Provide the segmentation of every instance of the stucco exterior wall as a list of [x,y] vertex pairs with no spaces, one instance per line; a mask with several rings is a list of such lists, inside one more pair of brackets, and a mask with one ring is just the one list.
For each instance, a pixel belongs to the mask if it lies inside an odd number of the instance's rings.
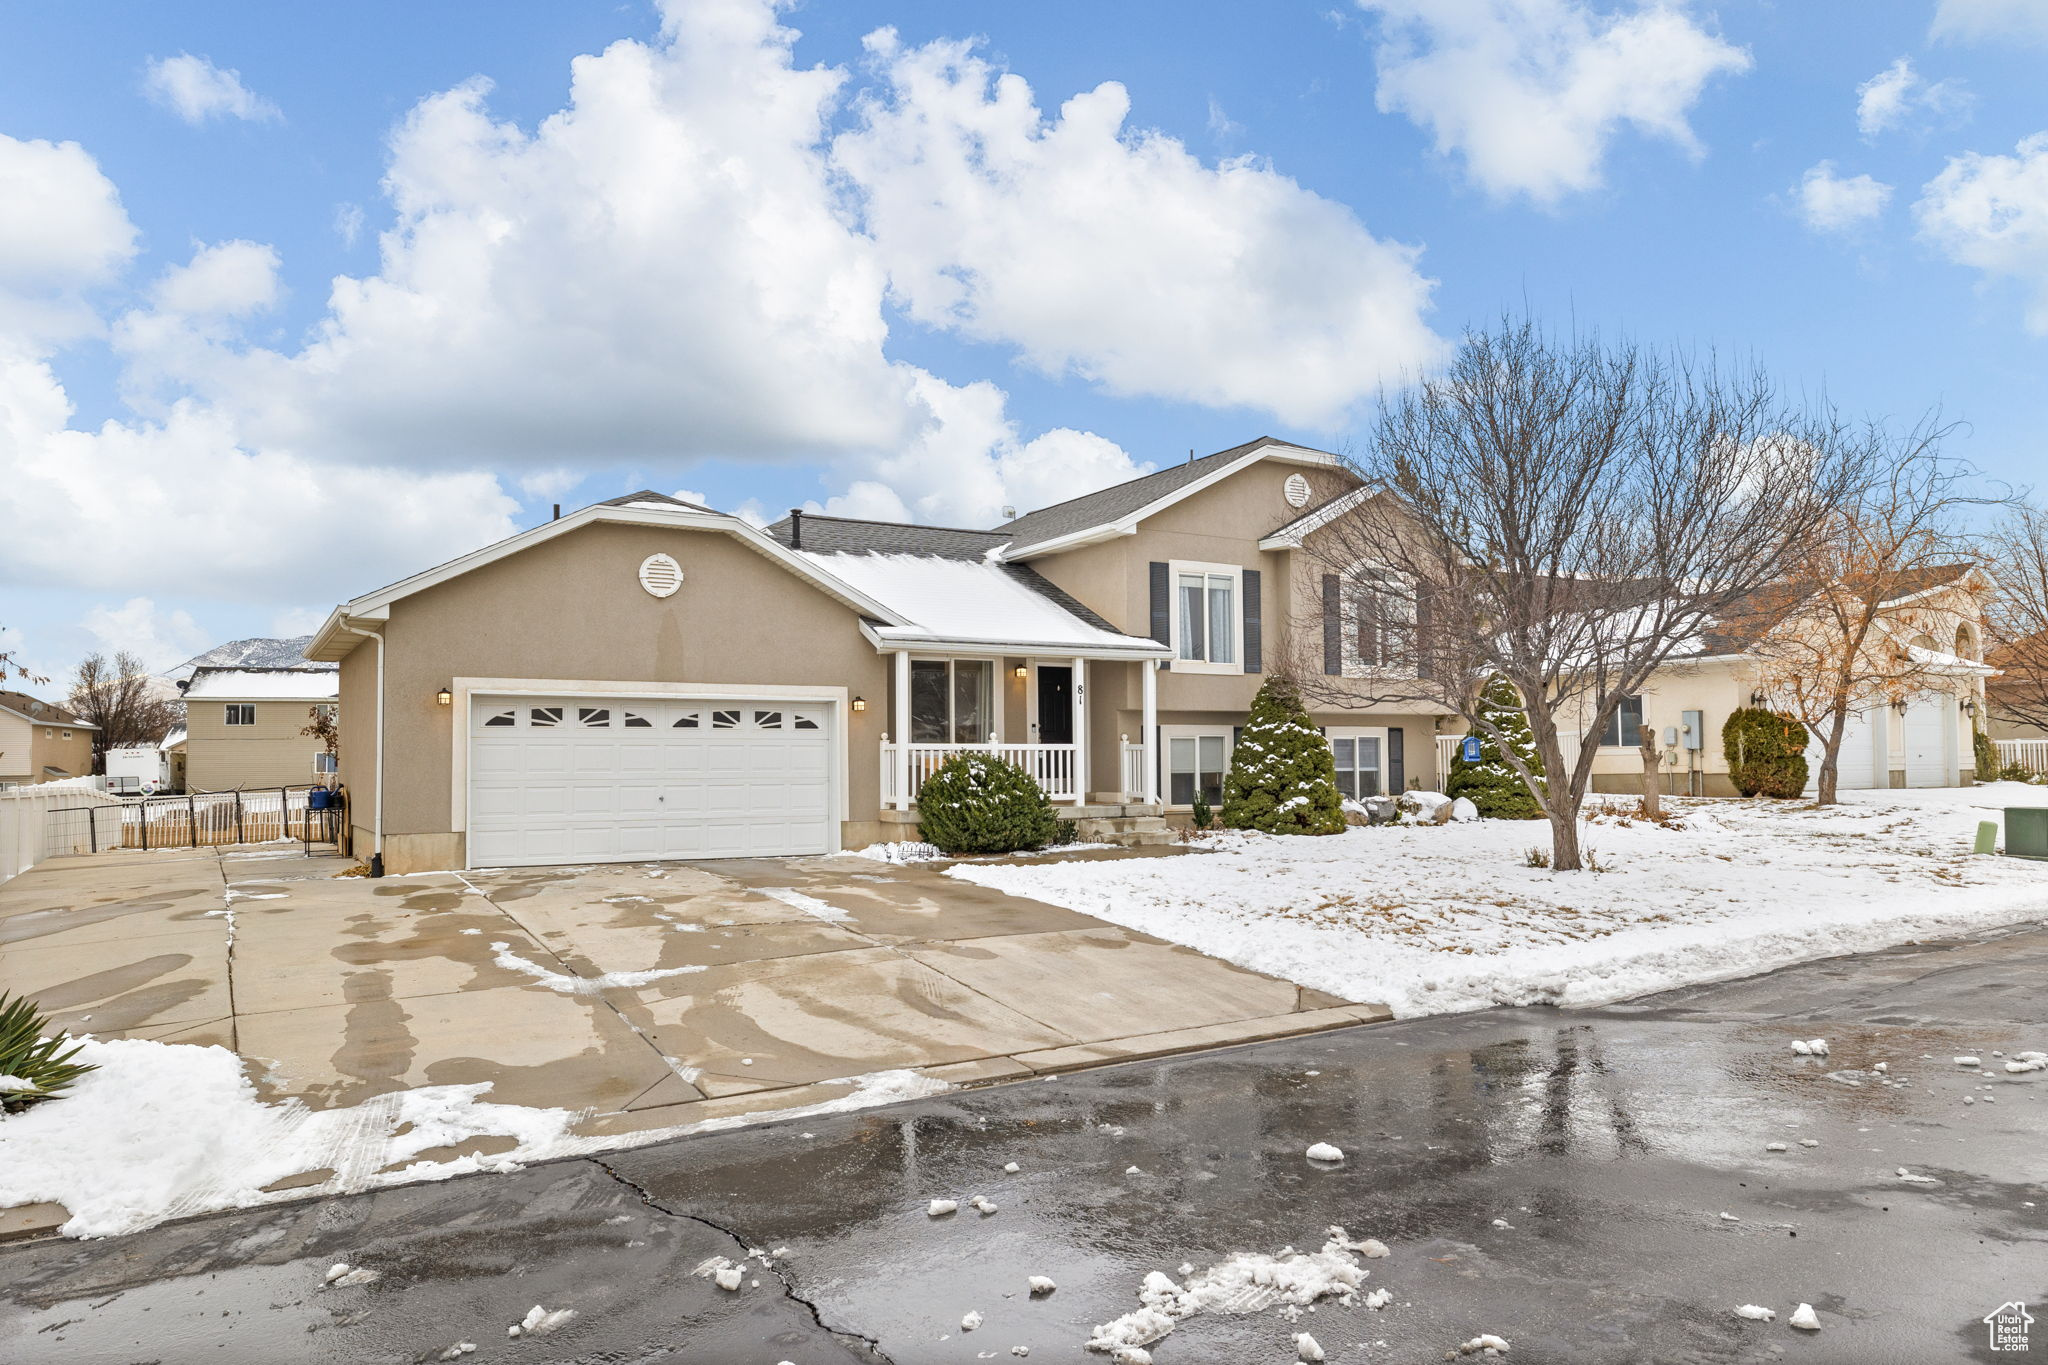
[[[583,527],[394,602],[385,627],[386,870],[402,871],[400,849],[418,849],[422,859],[461,865],[460,840],[453,840],[454,747],[467,733],[462,706],[439,706],[435,693],[460,677],[620,683],[626,691],[635,683],[840,686],[868,701],[866,712],[846,714],[849,802],[844,821],[871,827],[876,818],[880,737],[887,724],[887,661],[861,636],[855,612],[735,538],[713,530],[598,524]],[[374,754],[374,706],[349,706],[375,668],[373,643],[355,649],[344,664],[343,755],[352,794],[371,784],[364,758]],[[683,567],[686,582],[672,597],[656,598],[639,587],[638,566],[653,553],[668,553]]]

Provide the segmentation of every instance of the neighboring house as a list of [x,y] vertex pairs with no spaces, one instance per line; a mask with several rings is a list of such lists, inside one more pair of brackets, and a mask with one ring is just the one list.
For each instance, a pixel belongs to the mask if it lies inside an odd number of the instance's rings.
[[31,785],[91,775],[93,770],[93,735],[96,728],[65,708],[16,691],[0,690],[0,786],[12,784]]
[[[1293,621],[1320,613],[1330,594],[1312,554],[1319,509],[1354,486],[1331,455],[1266,438],[1037,511],[990,530],[950,529],[799,514],[768,528],[650,492],[624,496],[570,514],[337,607],[305,652],[340,664],[341,760],[359,855],[381,852],[385,871],[553,862],[816,853],[913,836],[918,784],[951,753],[1000,745],[1088,830],[1117,835],[1162,828],[1161,812],[1219,799],[1235,736],[1262,681],[1284,659],[1313,656],[1332,674],[1352,674],[1350,622],[1316,625],[1297,650]],[[1347,792],[1367,794],[1432,782],[1442,708],[1419,704],[1321,713]]]
[[169,772],[169,791],[186,791],[187,745],[187,730],[185,726],[179,725],[170,730],[159,743],[159,750],[165,757]]
[[340,674],[332,665],[309,665],[297,668],[248,668],[200,667],[186,686],[183,787],[191,792],[303,786],[326,780],[324,744],[301,733],[311,722],[311,708],[337,704]]
[[1988,716],[1986,730],[1993,740],[2048,740],[2048,727],[2029,723],[2010,710],[2015,703],[2025,706],[2030,713],[2040,712],[2040,701],[2048,692],[2048,635],[2036,634],[1991,650],[1986,661],[2002,671],[1986,683]]
[[[1882,635],[1873,648],[1914,650],[1920,673],[1910,694],[1869,707],[1849,720],[1840,752],[1839,787],[1845,790],[1963,785],[1973,778],[1972,727],[1984,710],[1985,680],[1997,672],[1983,661],[1983,594],[1992,586],[1979,568],[1961,563],[1915,573],[1883,604]],[[1693,652],[1669,662],[1609,723],[1592,779],[1595,792],[1640,792],[1643,768],[1636,732],[1645,723],[1658,731],[1666,791],[1710,796],[1734,796],[1720,732],[1732,710],[1771,702],[1758,687],[1766,668],[1758,642],[1768,631],[1787,628],[1805,599],[1799,593],[1774,590],[1759,595],[1764,604],[1702,638]],[[1821,754],[1818,741],[1809,750],[1810,769],[1817,774]],[[1564,735],[1568,754],[1579,743],[1577,734]]]

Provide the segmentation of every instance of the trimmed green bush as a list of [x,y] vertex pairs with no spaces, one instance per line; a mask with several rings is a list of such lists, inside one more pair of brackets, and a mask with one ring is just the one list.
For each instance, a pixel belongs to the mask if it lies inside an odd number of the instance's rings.
[[1283,834],[1321,835],[1342,832],[1346,827],[1335,779],[1334,757],[1326,738],[1311,722],[1294,686],[1283,678],[1272,678],[1261,687],[1235,747],[1225,781],[1220,820],[1225,827]]
[[55,1096],[96,1066],[70,1061],[82,1049],[80,1044],[65,1049],[61,1038],[43,1037],[49,1025],[46,1017],[26,997],[12,997],[0,992],[0,1112],[17,1112],[36,1102]]
[[987,754],[965,752],[947,760],[919,789],[917,797],[921,837],[949,855],[1004,853],[1040,849],[1058,839],[1060,821],[1043,789],[1022,767]]
[[1804,752],[1810,739],[1807,727],[1790,715],[1761,708],[1744,708],[1733,711],[1723,726],[1722,740],[1731,782],[1744,797],[1760,795],[1782,799],[1798,798],[1807,784],[1809,769]]
[[1998,780],[2003,766],[1993,741],[1984,731],[1973,727],[1973,755],[1976,780],[1980,782],[1989,782]]
[[[1542,819],[1543,811],[1527,782],[1502,755],[1501,745],[1480,731],[1480,758],[1468,764],[1460,754],[1455,757],[1444,787],[1447,797],[1469,799],[1482,817],[1492,819]],[[1507,736],[1509,747],[1542,782],[1544,770],[1522,702],[1512,685],[1503,678],[1495,678],[1482,693],[1478,713]]]

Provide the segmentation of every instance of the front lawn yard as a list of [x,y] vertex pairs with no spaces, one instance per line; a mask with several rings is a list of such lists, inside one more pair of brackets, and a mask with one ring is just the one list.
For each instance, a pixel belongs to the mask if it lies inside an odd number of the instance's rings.
[[1556,873],[1529,865],[1528,850],[1549,848],[1548,825],[1538,820],[1360,828],[1322,838],[1223,833],[1206,838],[1197,856],[1024,865],[961,864],[948,875],[1087,913],[1352,1000],[1385,1002],[1400,1016],[1529,1003],[1596,1004],[1684,984],[1745,975],[1801,961],[2048,917],[2048,864],[1970,854],[1976,825],[2006,805],[2048,805],[2048,789],[2003,782],[1978,788],[1850,793],[1833,809],[1792,802],[1671,799],[1677,828],[1630,820],[1634,799],[1589,803],[1584,839],[1601,872]]

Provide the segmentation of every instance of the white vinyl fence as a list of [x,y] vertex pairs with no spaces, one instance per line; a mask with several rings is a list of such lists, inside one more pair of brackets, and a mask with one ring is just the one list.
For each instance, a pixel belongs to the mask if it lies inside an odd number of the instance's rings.
[[0,884],[5,882],[51,855],[72,851],[56,833],[56,828],[68,818],[53,816],[53,812],[121,805],[118,799],[101,792],[95,779],[81,778],[17,788],[0,793]]
[[343,823],[339,805],[313,805],[328,798],[323,788],[293,787],[208,792],[51,807],[44,854],[192,848],[292,840],[314,843],[336,843]]
[[2048,776],[2048,739],[2004,739],[1993,741],[2002,766],[2017,764],[2034,774]]

